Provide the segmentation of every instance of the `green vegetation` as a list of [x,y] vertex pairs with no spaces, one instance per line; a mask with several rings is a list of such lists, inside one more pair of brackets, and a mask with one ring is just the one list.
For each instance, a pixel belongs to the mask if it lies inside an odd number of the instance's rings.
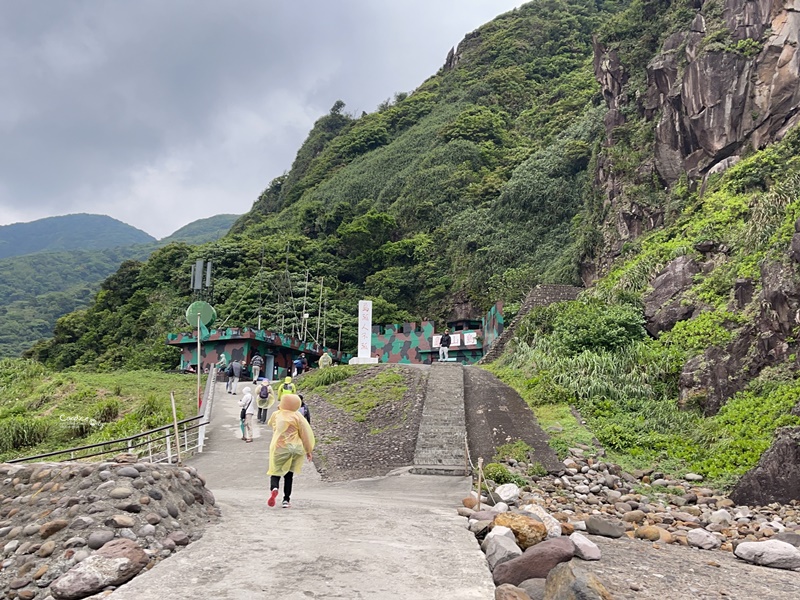
[[520,462],[526,462],[530,459],[530,454],[534,449],[522,440],[517,440],[516,442],[504,444],[500,446],[496,449],[496,453],[493,460],[496,461],[502,461],[510,458]]
[[[800,423],[800,419],[788,413],[797,402],[798,388],[791,367],[767,369],[742,392],[732,397],[714,417],[703,416],[701,397],[678,400],[678,378],[685,361],[713,347],[723,348],[733,341],[759,307],[736,308],[732,301],[735,280],[745,277],[760,285],[760,264],[782,260],[800,213],[800,131],[794,129],[779,143],[746,158],[711,183],[703,198],[685,193],[684,208],[668,226],[640,238],[586,298],[532,311],[520,325],[516,347],[491,369],[521,394],[547,428],[554,419],[542,411],[576,406],[593,434],[616,461],[628,467],[656,466],[669,472],[695,471],[726,485],[755,465],[762,452],[770,445],[776,426]],[[683,300],[700,308],[695,318],[679,322],[655,341],[643,335],[640,306],[650,281],[672,259],[687,254],[703,262],[694,245],[709,240],[728,248],[723,258],[697,276]],[[558,449],[587,439],[580,428],[566,428],[559,418],[559,431],[551,443]]]
[[483,467],[484,474],[487,480],[490,480],[499,485],[509,483],[513,483],[519,486],[524,486],[528,484],[526,480],[520,476],[512,473],[506,466],[498,463],[489,463]]
[[358,366],[353,366],[347,365],[315,370],[305,374],[297,380],[300,391],[311,391],[343,381],[355,375],[360,369]]
[[175,242],[183,242],[193,244],[200,244],[216,240],[225,236],[239,216],[231,214],[221,214],[194,221],[180,228],[168,236],[159,240],[160,245]]
[[196,379],[181,375],[157,373],[148,371],[136,372],[125,371],[100,374],[78,373],[55,373],[36,362],[18,359],[0,359],[0,460],[41,453],[125,437],[170,423],[172,419],[170,392],[175,391],[179,419],[196,414]]
[[114,248],[156,242],[155,238],[144,232],[110,217],[104,215],[74,214],[65,216],[49,217],[26,223],[18,223],[0,226],[0,258],[5,258],[41,252],[57,252],[67,250],[82,250]]
[[[405,377],[393,367],[387,367],[372,377],[360,379],[356,381],[348,381],[334,390],[326,390],[325,397],[327,401],[350,414],[355,422],[363,422],[367,420],[370,411],[385,403],[400,401],[408,389],[406,383]],[[353,367],[338,367],[329,369],[325,369],[315,375],[318,379],[326,370],[336,371],[355,368]],[[314,389],[326,384],[317,384],[312,388],[307,388],[304,384],[302,389]],[[372,432],[379,433],[379,429]]]

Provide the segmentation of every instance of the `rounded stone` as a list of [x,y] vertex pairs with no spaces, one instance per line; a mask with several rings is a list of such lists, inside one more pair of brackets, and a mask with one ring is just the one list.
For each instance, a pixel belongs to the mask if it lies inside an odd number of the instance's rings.
[[109,493],[109,497],[116,499],[122,499],[130,497],[133,493],[133,489],[126,487],[118,487],[113,489]]
[[143,537],[152,536],[155,532],[155,526],[149,523],[144,525],[139,529],[138,534],[139,537]]
[[95,550],[100,548],[114,538],[114,531],[110,530],[100,530],[93,532],[88,536],[87,542],[88,548]]
[[54,534],[64,528],[68,526],[69,522],[65,520],[53,520],[41,526],[39,530],[40,536],[44,539]]
[[167,502],[166,507],[168,513],[171,517],[176,518],[179,516],[179,511],[177,507],[172,503],[168,503]]
[[35,534],[39,531],[40,527],[39,525],[35,524],[29,524],[23,528],[23,534],[27,536],[30,536]]
[[134,526],[135,522],[134,518],[128,515],[118,514],[113,516],[105,521],[105,525],[110,527],[121,528],[129,528]]
[[64,544],[65,548],[69,548],[82,547],[87,545],[87,541],[82,537],[77,536],[68,539]]
[[140,472],[135,468],[130,466],[126,466],[119,469],[115,472],[118,476],[132,478],[140,478]]
[[163,518],[159,515],[151,512],[146,515],[145,514],[145,519],[149,524],[156,525],[160,523],[162,519]]
[[48,557],[53,553],[56,547],[56,543],[52,540],[48,540],[43,544],[36,553],[38,556],[43,558]]

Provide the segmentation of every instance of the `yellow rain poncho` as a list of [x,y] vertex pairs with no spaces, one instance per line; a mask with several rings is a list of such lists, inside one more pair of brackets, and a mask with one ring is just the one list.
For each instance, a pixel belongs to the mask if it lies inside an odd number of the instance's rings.
[[307,421],[298,411],[301,405],[301,399],[296,394],[284,394],[280,401],[279,409],[270,416],[268,423],[273,429],[272,440],[270,446],[270,461],[268,475],[282,476],[291,471],[295,473],[299,472],[306,455],[313,451],[315,444],[315,438],[311,427]]

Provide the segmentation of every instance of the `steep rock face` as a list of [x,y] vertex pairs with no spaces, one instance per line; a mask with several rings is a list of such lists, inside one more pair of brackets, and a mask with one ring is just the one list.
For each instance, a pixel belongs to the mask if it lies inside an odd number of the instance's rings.
[[689,256],[681,256],[670,262],[652,283],[653,291],[643,299],[646,322],[646,328],[651,335],[656,336],[661,332],[670,330],[677,322],[691,317],[695,307],[682,301],[683,294],[692,284],[694,276],[701,270],[698,264]]
[[[797,343],[792,337],[800,318],[800,282],[791,264],[767,263],[761,267],[762,291],[752,301],[752,282],[745,280],[738,281],[734,293],[734,301],[739,309],[743,308],[742,301],[759,311],[754,321],[741,329],[733,340],[723,348],[711,346],[701,355],[690,359],[684,366],[680,379],[681,402],[685,405],[697,401],[702,405],[705,414],[714,415],[728,398],[745,387],[748,381],[758,375],[765,367],[786,362],[792,352],[796,352]],[[791,367],[797,369],[797,361]]]
[[[727,169],[746,148],[760,148],[778,139],[798,121],[800,100],[800,57],[796,49],[800,27],[800,14],[797,10],[797,0],[727,0],[723,13],[724,24],[730,32],[731,41],[728,47],[735,50],[703,50],[703,39],[711,32],[702,14],[697,15],[689,33],[674,34],[666,40],[662,53],[648,65],[648,90],[646,104],[653,116],[658,106],[662,109],[656,132],[655,154],[658,173],[667,184],[675,181],[685,172],[694,180],[715,171],[716,164]],[[768,35],[760,52],[753,56],[767,31]],[[681,74],[679,67],[682,58],[687,63]]]
[[762,456],[757,466],[745,474],[735,487],[730,496],[733,501],[741,505],[764,505],[774,502],[788,503],[792,500],[800,499],[800,427],[785,427],[778,430],[773,445]]
[[[594,72],[609,110],[605,119],[607,147],[614,144],[615,128],[625,124],[625,106],[635,101],[635,112],[655,124],[652,155],[646,157],[625,184],[637,185],[657,177],[668,188],[686,174],[691,181],[703,183],[708,176],[725,170],[737,162],[743,153],[781,139],[788,130],[800,121],[800,0],[725,0],[721,17],[714,14],[706,1],[687,30],[669,35],[664,41],[660,53],[647,64],[647,88],[645,94],[633,93],[626,85],[631,74],[627,73],[616,51],[594,40]],[[623,243],[663,224],[663,207],[644,204],[625,195],[622,178],[606,157],[601,156],[597,166],[595,184],[604,193],[606,216],[602,252],[593,264],[582,264],[582,278],[587,286],[605,272],[612,259],[619,255]]]

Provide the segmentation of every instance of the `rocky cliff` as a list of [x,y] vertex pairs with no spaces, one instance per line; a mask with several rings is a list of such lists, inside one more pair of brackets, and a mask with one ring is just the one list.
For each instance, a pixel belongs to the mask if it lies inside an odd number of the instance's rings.
[[[639,184],[656,180],[666,189],[685,177],[693,185],[703,185],[709,176],[723,171],[739,161],[743,155],[781,139],[800,119],[800,54],[797,49],[800,32],[800,0],[695,0],[697,12],[689,28],[666,36],[659,53],[646,65],[646,81],[644,89],[636,89],[628,82],[638,74],[628,72],[617,51],[596,39],[594,46],[594,68],[608,111],[605,121],[607,148],[618,142],[620,128],[632,119],[644,119],[654,130],[652,142],[643,160],[626,183]],[[605,193],[607,207],[611,208],[606,224],[604,246],[606,250],[598,265],[586,264],[583,270],[585,283],[603,272],[608,260],[620,252],[623,242],[661,225],[664,217],[664,205],[625,197],[626,182],[620,177],[619,169],[606,156],[598,164],[597,183]]]

